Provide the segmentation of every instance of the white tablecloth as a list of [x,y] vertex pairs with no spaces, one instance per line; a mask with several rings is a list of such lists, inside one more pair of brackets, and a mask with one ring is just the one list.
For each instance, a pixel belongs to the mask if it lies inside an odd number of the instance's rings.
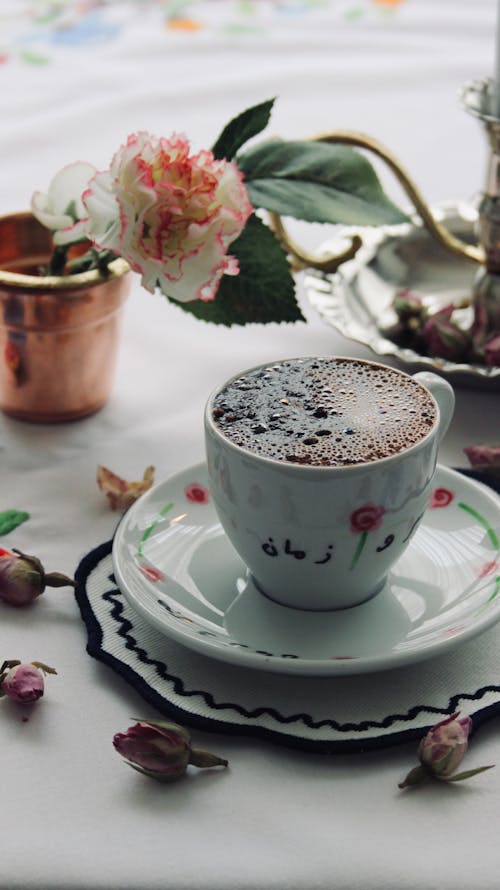
[[[415,761],[415,744],[362,755],[321,757],[249,738],[196,732],[196,742],[227,756],[229,771],[200,773],[168,787],[156,784],[127,769],[112,749],[112,735],[138,718],[159,716],[119,677],[85,653],[86,632],[70,590],[49,591],[31,610],[0,609],[0,659],[41,660],[57,668],[57,677],[48,677],[46,694],[23,723],[20,708],[7,700],[0,701],[1,800],[0,885],[2,889],[124,890],[239,890],[245,888],[380,890],[498,887],[498,839],[500,768],[458,786],[431,785],[403,794],[396,785]],[[227,120],[246,106],[277,95],[270,132],[293,139],[329,128],[355,128],[375,136],[401,158],[430,202],[471,197],[483,186],[487,146],[479,125],[460,108],[456,94],[464,82],[494,71],[495,0],[400,0],[256,0],[252,2],[37,2],[7,2],[0,8],[0,212],[26,209],[33,189],[46,187],[54,170],[79,157],[103,167],[129,132],[145,128],[160,135],[183,130],[197,147],[209,146]],[[28,510],[31,518],[0,542],[39,555],[47,568],[72,573],[87,551],[111,537],[117,520],[94,483],[97,463],[131,479],[139,478],[147,464],[154,464],[158,480],[203,458],[202,409],[210,389],[237,370],[284,356],[335,353],[371,357],[368,351],[333,332],[307,304],[300,279],[298,288],[308,324],[230,329],[206,326],[142,289],[136,279],[127,308],[115,387],[109,404],[97,415],[73,424],[40,427],[0,417],[0,509]],[[498,394],[459,390],[455,417],[442,447],[441,462],[466,467],[463,445],[498,439]],[[475,733],[468,766],[499,761],[498,718]],[[312,246],[326,235],[320,227],[296,226],[302,240]]]

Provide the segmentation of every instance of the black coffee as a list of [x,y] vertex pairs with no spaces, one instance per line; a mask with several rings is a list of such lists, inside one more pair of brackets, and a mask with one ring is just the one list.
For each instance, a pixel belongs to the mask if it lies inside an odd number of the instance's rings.
[[410,377],[392,369],[351,359],[305,358],[282,361],[250,372],[230,382],[216,397],[213,404],[213,418],[220,431],[236,445],[276,460],[316,466],[339,466],[366,463],[396,454],[410,447],[427,435],[438,417],[434,401],[424,388]]

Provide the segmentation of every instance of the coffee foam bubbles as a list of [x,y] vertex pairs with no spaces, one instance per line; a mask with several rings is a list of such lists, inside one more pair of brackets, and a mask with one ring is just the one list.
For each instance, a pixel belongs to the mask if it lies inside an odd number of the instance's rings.
[[220,431],[236,445],[275,460],[314,466],[344,466],[370,462],[396,454],[415,444],[427,435],[437,418],[435,403],[423,387],[411,378],[392,369],[348,359],[291,359],[252,371],[232,381],[218,393],[213,402],[213,419]]

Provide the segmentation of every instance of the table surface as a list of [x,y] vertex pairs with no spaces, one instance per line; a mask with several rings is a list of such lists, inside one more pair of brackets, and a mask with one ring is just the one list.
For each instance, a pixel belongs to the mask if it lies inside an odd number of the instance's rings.
[[[366,754],[325,756],[293,750],[249,737],[196,732],[196,742],[227,756],[231,767],[223,773],[207,772],[164,787],[128,770],[112,749],[111,738],[137,717],[159,717],[122,679],[86,654],[86,631],[70,590],[50,591],[30,610],[1,609],[1,657],[43,661],[57,667],[58,677],[48,677],[46,695],[23,723],[18,705],[1,701],[2,811],[0,889],[35,888],[235,890],[241,888],[362,888],[497,888],[500,768],[458,786],[431,785],[403,794],[396,785],[416,760],[414,743]],[[252,2],[68,2],[6,2],[0,11],[1,212],[26,209],[33,189],[45,188],[53,172],[79,157],[102,167],[129,132],[142,129],[156,133],[185,132],[197,147],[209,146],[225,122],[245,107],[277,95],[270,131],[292,139],[329,128],[354,128],[373,135],[391,148],[413,175],[429,202],[472,198],[483,187],[487,148],[479,124],[462,111],[456,96],[464,82],[494,72],[495,0],[400,0],[256,0]],[[0,507],[29,511],[30,519],[0,542],[39,555],[47,567],[72,574],[83,555],[112,535],[117,519],[95,484],[96,466],[102,463],[128,479],[139,479],[146,465],[154,464],[158,481],[203,458],[202,410],[210,389],[240,369],[286,356],[336,353],[372,358],[367,349],[348,341],[328,327],[308,305],[300,276],[297,287],[307,324],[227,329],[202,324],[134,283],[126,310],[115,386],[109,404],[95,416],[72,424],[44,426],[0,418]],[[459,389],[455,416],[441,448],[441,463],[465,467],[464,445],[499,440],[498,394]],[[499,760],[498,718],[481,725],[471,745],[470,766]],[[329,233],[325,228],[296,226],[297,233],[311,248]],[[395,200],[405,201],[390,182]]]

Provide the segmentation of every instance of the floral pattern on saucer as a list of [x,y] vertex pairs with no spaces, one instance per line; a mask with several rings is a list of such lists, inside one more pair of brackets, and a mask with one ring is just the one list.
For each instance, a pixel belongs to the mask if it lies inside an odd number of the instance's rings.
[[[310,675],[341,675],[376,671],[411,663],[441,653],[484,630],[500,618],[500,544],[496,528],[500,528],[500,508],[497,497],[483,487],[453,471],[439,467],[427,511],[418,530],[381,593],[363,605],[335,612],[303,612],[278,605],[257,591],[247,571],[223,534],[209,493],[206,467],[200,465],[171,477],[148,492],[126,514],[118,530],[113,549],[115,571],[119,586],[131,606],[163,633],[195,651],[231,663],[269,671]],[[377,505],[366,505],[359,517],[354,510],[351,519],[361,542],[382,518],[383,510]]]

